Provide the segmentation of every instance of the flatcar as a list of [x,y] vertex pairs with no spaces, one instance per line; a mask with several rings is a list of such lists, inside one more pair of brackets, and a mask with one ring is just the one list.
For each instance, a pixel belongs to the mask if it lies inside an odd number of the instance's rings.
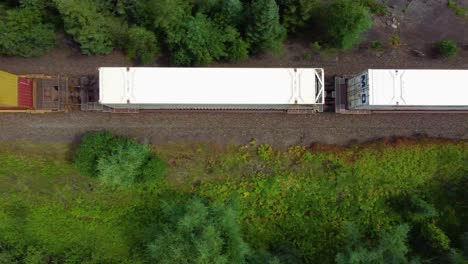
[[114,110],[136,109],[141,110],[248,110],[280,110],[297,109],[322,111],[325,97],[324,84],[324,69],[298,68],[112,68],[106,67],[99,69],[99,103]]
[[464,111],[468,110],[468,70],[425,70],[403,69],[369,69],[359,74],[352,76],[335,77],[335,87],[334,91],[335,103],[335,111],[338,113],[357,113],[409,111],[444,111],[451,112]]

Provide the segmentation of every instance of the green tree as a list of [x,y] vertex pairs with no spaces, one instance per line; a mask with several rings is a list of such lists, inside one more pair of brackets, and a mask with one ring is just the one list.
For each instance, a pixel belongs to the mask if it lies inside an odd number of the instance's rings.
[[221,30],[210,20],[205,15],[198,13],[195,17],[191,17],[187,19],[185,24],[179,30],[169,31],[167,39],[173,62],[178,65],[205,65],[210,63],[214,60],[220,59],[221,57],[225,56],[224,37]]
[[228,26],[223,30],[224,41],[225,47],[225,58],[230,61],[234,61],[234,62],[243,60],[248,58],[249,48],[249,44],[243,40],[238,31],[234,27]]
[[200,12],[207,15],[211,15],[214,11],[215,13],[219,7],[221,0],[190,0],[190,1],[194,7],[194,11],[196,12]]
[[147,4],[148,18],[148,22],[146,24],[156,30],[169,34],[170,31],[177,30],[177,28],[183,25],[186,20],[190,17],[191,8],[188,1],[184,0],[150,0]]
[[315,19],[320,32],[322,44],[330,48],[336,48],[345,50],[354,47],[360,40],[361,34],[372,26],[372,20],[368,8],[361,5],[359,1],[349,0],[336,0],[329,4],[325,4],[321,9],[320,15]]
[[54,0],[60,13],[63,18],[64,22],[65,31],[73,37],[76,42],[80,44],[81,52],[86,55],[103,55],[111,53],[116,46],[119,40],[123,40],[123,36],[118,34],[125,34],[126,30],[124,24],[116,18],[110,15],[108,11],[102,9],[102,5],[98,5],[94,0]]
[[221,7],[219,11],[216,15],[215,21],[223,25],[227,25],[235,27],[239,27],[242,23],[243,18],[244,14],[244,10],[243,3],[239,0],[223,0],[221,4]]
[[318,0],[278,0],[278,5],[279,5],[282,23],[287,29],[288,31],[293,33],[298,31],[304,28],[310,21],[314,14],[318,9],[320,5]]
[[207,205],[199,199],[193,198],[184,204],[174,203],[170,201],[164,206],[163,211],[164,219],[157,228],[158,232],[156,238],[149,246],[149,253],[156,263],[244,263],[249,251],[249,246],[243,241],[239,221],[238,213],[232,206],[228,207],[220,205]]
[[7,12],[6,16],[0,20],[0,54],[5,55],[12,55],[26,57],[30,57],[43,55],[54,47],[55,47],[56,38],[55,33],[51,24],[43,24],[39,13],[31,9],[15,9]]
[[142,27],[131,27],[128,32],[128,39],[125,45],[125,49],[128,57],[131,59],[136,59],[143,64],[151,63],[155,58],[159,51],[158,41],[154,33],[149,31]]
[[40,12],[51,6],[52,3],[50,1],[46,0],[19,0],[20,6],[24,8],[34,9],[35,10]]
[[277,52],[281,51],[283,41],[285,37],[286,31],[281,25],[279,19],[279,10],[278,6],[274,0],[252,0],[250,7],[250,16],[246,31],[246,38],[251,46],[253,52],[257,53],[259,52],[272,51]]
[[375,245],[368,245],[360,232],[353,224],[347,223],[345,226],[345,234],[348,240],[344,252],[336,254],[336,263],[341,264],[390,263],[400,264],[409,263],[409,261],[406,256],[409,250],[406,241],[409,228],[407,225],[402,225],[395,227],[388,231],[381,233],[377,242]]

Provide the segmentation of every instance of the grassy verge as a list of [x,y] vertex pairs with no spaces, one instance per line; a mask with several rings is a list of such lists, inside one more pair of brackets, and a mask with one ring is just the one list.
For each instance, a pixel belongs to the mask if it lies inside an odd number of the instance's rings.
[[[465,185],[467,181],[467,143],[429,140],[416,141],[402,140],[375,143],[344,148],[331,146],[293,147],[283,152],[252,142],[244,146],[186,145],[168,145],[156,147],[156,151],[168,164],[166,177],[170,184],[164,187],[147,183],[118,188],[104,185],[95,178],[81,176],[70,160],[73,147],[65,145],[23,144],[19,145],[3,144],[0,149],[0,259],[9,262],[31,260],[76,263],[148,263],[148,245],[157,237],[154,231],[163,228],[156,224],[165,208],[163,200],[179,200],[187,196],[196,196],[213,203],[227,203],[236,200],[243,237],[252,249],[269,251],[285,263],[308,263],[312,262],[333,263],[337,254],[342,252],[350,243],[345,228],[350,222],[367,237],[361,244],[371,247],[380,235],[400,224],[408,224],[411,229],[408,245],[412,251],[407,255],[444,262],[448,250],[462,247],[461,233],[466,232],[463,225],[468,219]],[[439,240],[426,233],[420,230],[436,230]],[[440,242],[440,231],[448,240]],[[428,208],[418,209],[421,203]],[[444,250],[436,251],[442,245]]]

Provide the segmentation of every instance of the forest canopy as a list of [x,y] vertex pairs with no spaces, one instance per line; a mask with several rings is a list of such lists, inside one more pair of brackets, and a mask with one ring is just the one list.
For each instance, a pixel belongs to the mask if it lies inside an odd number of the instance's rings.
[[371,13],[375,10],[376,0],[355,1],[351,0],[155,0],[4,0],[0,5],[0,55],[31,57],[43,55],[55,46],[55,34],[63,33],[75,43],[84,55],[106,55],[117,49],[125,52],[128,58],[142,64],[152,63],[160,53],[169,57],[172,64],[189,66],[206,65],[214,61],[237,61],[245,59],[250,55],[266,53],[280,54],[286,37],[299,37],[311,42],[318,43],[323,47],[333,49],[350,49],[360,42],[360,35],[372,25]]

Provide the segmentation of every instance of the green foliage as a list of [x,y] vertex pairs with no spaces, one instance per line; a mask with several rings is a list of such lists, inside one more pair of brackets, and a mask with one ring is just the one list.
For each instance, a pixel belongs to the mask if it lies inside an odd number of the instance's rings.
[[[174,30],[183,25],[186,20],[190,15],[191,8],[188,1],[184,0],[151,0],[147,3],[146,7],[149,13],[147,19],[149,20],[147,24],[156,30],[163,32],[168,35]],[[168,40],[169,44],[172,41]]]
[[224,58],[235,61],[245,59],[248,55],[248,51],[249,45],[241,38],[239,33],[235,28],[228,26],[224,28],[220,28],[212,21],[204,15],[198,13],[195,17],[191,17],[186,20],[186,24],[180,28],[175,30],[169,31],[167,41],[172,54],[173,62],[178,65],[205,65],[210,63],[214,60],[218,60]]
[[109,151],[111,154],[107,156],[98,157],[98,162],[97,166],[98,174],[98,178],[103,182],[109,185],[118,186],[129,186],[133,184],[137,181],[141,174],[142,167],[145,165],[151,154],[149,146],[136,143],[135,141],[121,138],[113,139],[114,142],[109,146]]
[[127,56],[131,59],[136,59],[143,64],[147,64],[152,62],[155,58],[159,51],[158,41],[154,33],[145,29],[141,27],[131,27],[128,32],[128,39],[126,45],[126,50]]
[[371,13],[375,14],[379,16],[383,16],[388,14],[389,12],[387,9],[387,4],[376,0],[360,0],[361,4],[367,7],[368,7],[371,12]]
[[[223,155],[209,162],[207,169],[211,175],[220,177],[224,175],[227,179],[202,183],[198,189],[200,194],[211,199],[227,200],[234,192],[242,197],[240,204],[241,217],[246,235],[246,241],[255,248],[275,248],[279,240],[289,254],[298,255],[310,262],[318,260],[329,264],[347,241],[343,234],[342,227],[344,222],[353,221],[357,229],[366,231],[365,237],[378,237],[386,232],[390,233],[395,223],[404,223],[411,220],[406,217],[406,209],[390,204],[395,197],[403,197],[434,184],[430,192],[438,201],[446,201],[436,207],[419,201],[411,205],[414,219],[424,219],[432,222],[438,211],[457,200],[460,205],[465,204],[462,197],[447,194],[446,198],[436,197],[436,193],[444,193],[449,178],[441,178],[440,183],[434,180],[440,175],[450,175],[449,179],[456,179],[464,170],[463,166],[464,162],[463,146],[455,147],[430,145],[426,146],[412,146],[395,148],[375,147],[384,151],[358,149],[340,154],[312,153],[298,149],[292,149],[284,154],[270,149],[268,146],[254,147],[245,147],[227,157]],[[460,225],[447,224],[454,220],[448,219],[438,219],[438,226],[446,232],[452,225],[457,231],[462,229]],[[375,249],[376,245],[362,245],[367,250]],[[405,244],[407,248],[413,246],[421,252],[426,252],[415,245]],[[462,215],[456,214],[451,219],[462,219]],[[391,249],[380,248],[379,252],[387,252]],[[400,246],[405,240],[401,239],[395,246]],[[452,209],[462,213],[462,207]],[[447,233],[451,237],[457,237],[458,234]],[[425,240],[420,243],[427,244],[432,243]],[[408,199],[403,198],[402,202],[408,203]],[[417,225],[414,232],[419,233]],[[453,186],[461,185],[454,182]]]
[[[287,33],[304,33],[311,30],[320,29],[311,35],[316,36],[321,32],[321,38],[311,40],[320,42],[325,51],[350,48],[359,41],[359,35],[371,25],[369,10],[380,15],[386,12],[384,4],[380,4],[373,0],[335,0],[331,1],[313,0],[79,0],[9,0],[0,4],[0,17],[9,9],[26,9],[31,11],[27,23],[34,21],[34,26],[25,26],[21,23],[12,22],[15,28],[0,22],[0,33],[8,32],[7,37],[0,40],[0,55],[39,56],[52,48],[52,25],[58,31],[65,31],[80,47],[82,54],[89,55],[108,55],[115,49],[120,49],[126,52],[128,58],[146,64],[152,62],[160,49],[166,51],[174,64],[186,66],[205,65],[222,60],[235,62],[246,59],[248,55],[269,52],[281,54]],[[20,21],[27,21],[22,17]]]
[[44,155],[35,156],[28,153],[24,155],[6,153],[0,150],[0,188],[2,193],[9,193],[9,195],[0,197],[0,264],[3,259],[7,263],[141,263],[141,256],[133,256],[129,244],[130,236],[126,229],[128,223],[124,221],[126,216],[132,213],[132,209],[138,201],[135,196],[136,192],[121,191],[115,190],[110,191],[106,188],[100,188],[91,178],[79,177],[71,165],[64,159],[49,158]]
[[467,20],[468,20],[468,8],[464,8],[461,6],[457,4],[455,0],[448,0],[448,7],[453,11],[454,11],[457,16],[464,18]]
[[190,0],[192,3],[194,7],[194,11],[195,13],[199,12],[204,14],[209,15],[216,9],[218,8],[221,1],[219,0]]
[[191,17],[186,20],[186,24],[179,30],[168,32],[168,44],[172,52],[173,62],[178,65],[205,65],[210,63],[214,60],[219,59],[225,55],[222,33],[219,28],[204,15],[198,13],[195,17]]
[[450,58],[456,55],[458,51],[458,45],[452,40],[442,40],[436,43],[436,49],[439,55],[445,58]]
[[215,21],[223,25],[228,25],[236,27],[240,26],[242,24],[244,15],[244,10],[243,3],[239,0],[222,0],[220,11],[215,15]]
[[151,3],[150,1],[134,0],[97,0],[103,3],[105,9],[110,10],[111,13],[116,16],[125,19],[129,25],[137,25],[146,27],[148,29],[153,29],[152,25],[153,21],[150,19]]
[[286,33],[286,31],[280,23],[279,18],[279,10],[278,6],[274,0],[252,0],[250,7],[250,15],[248,24],[246,30],[246,36],[247,40],[251,45],[252,51],[256,53],[270,51],[278,53],[282,50],[282,46]]
[[54,47],[56,39],[52,24],[43,24],[39,13],[31,9],[18,9],[14,10],[8,11],[5,17],[0,19],[0,54],[5,55],[12,55],[26,57],[31,57],[43,55]]
[[34,10],[37,11],[42,11],[51,6],[51,1],[45,0],[19,0],[19,3],[21,7]]
[[140,144],[133,140],[127,138],[114,136],[107,132],[89,133],[83,137],[82,142],[75,155],[75,165],[83,175],[99,178],[103,183],[113,186],[129,186],[137,182],[147,181],[162,177],[165,172],[165,163],[158,157],[152,154],[149,146]]
[[64,22],[65,31],[73,37],[76,42],[80,44],[81,52],[86,55],[103,55],[111,53],[116,46],[117,40],[122,39],[118,34],[126,31],[124,25],[117,19],[104,10],[92,0],[54,0],[57,6],[57,8],[63,18]]
[[321,11],[317,19],[318,27],[321,32],[321,40],[324,46],[346,50],[354,47],[360,40],[360,35],[371,27],[372,21],[368,9],[360,4],[358,1],[348,0],[337,0],[323,6]]
[[406,242],[407,236],[410,228],[406,225],[402,225],[392,228],[388,231],[385,231],[380,234],[378,240],[374,246],[368,246],[369,242],[364,240],[362,234],[351,223],[345,223],[345,235],[347,240],[344,252],[336,254],[336,264],[381,263],[409,263],[407,258],[408,250]]
[[96,177],[98,173],[98,160],[103,157],[110,155],[110,151],[114,140],[114,136],[108,132],[97,132],[95,133],[89,133],[83,136],[79,147],[76,152],[74,161],[75,165],[82,174],[88,176],[92,177]]
[[281,16],[282,24],[285,26],[289,33],[294,33],[303,29],[308,26],[311,20],[319,8],[320,4],[319,0],[278,0],[277,2],[279,7]]
[[243,40],[238,31],[234,27],[228,26],[223,29],[222,35],[224,36],[224,44],[225,54],[223,57],[230,61],[236,62],[244,60],[248,58],[248,55],[250,46],[247,42]]
[[371,48],[376,51],[383,51],[384,49],[384,48],[383,44],[379,41],[373,41],[371,44]]
[[[467,142],[449,143],[422,141],[388,146],[382,143],[346,148],[306,148],[297,145],[284,152],[253,142],[245,146],[220,148],[203,145],[159,146],[158,153],[167,163],[151,152],[141,167],[138,179],[145,184],[133,184],[125,188],[109,188],[93,178],[80,176],[67,159],[50,153],[51,147],[42,144],[37,150],[11,153],[0,146],[0,192],[7,195],[0,195],[0,262],[46,261],[50,263],[185,263],[223,261],[229,263],[365,263],[404,263],[418,259],[423,263],[463,263],[468,243],[466,186],[468,182],[466,156]],[[146,147],[104,132],[84,136],[82,145],[77,151],[77,167],[88,165],[94,169],[88,171],[99,173],[100,154],[122,162],[108,162],[117,167],[129,162],[141,163],[140,155],[134,154]],[[138,170],[131,163],[129,168],[120,168],[130,174]]]
[[183,204],[168,203],[162,211],[166,218],[163,225],[158,228],[159,233],[149,247],[150,254],[156,263],[244,263],[246,256],[249,251],[248,245],[243,241],[238,220],[238,215],[234,208],[215,205],[208,206],[200,200],[195,198]]
[[164,178],[166,171],[166,163],[160,157],[156,155],[152,155],[150,159],[148,161],[143,168],[142,172],[142,176],[143,180],[148,182],[151,181],[156,180],[161,182],[165,179]]
[[423,233],[427,238],[430,242],[433,247],[434,248],[440,250],[448,250],[450,247],[450,240],[442,230],[434,224],[430,223],[431,224],[424,225]]
[[390,42],[391,46],[395,48],[399,47],[401,45],[401,41],[399,35],[395,33],[396,34],[393,34]]

